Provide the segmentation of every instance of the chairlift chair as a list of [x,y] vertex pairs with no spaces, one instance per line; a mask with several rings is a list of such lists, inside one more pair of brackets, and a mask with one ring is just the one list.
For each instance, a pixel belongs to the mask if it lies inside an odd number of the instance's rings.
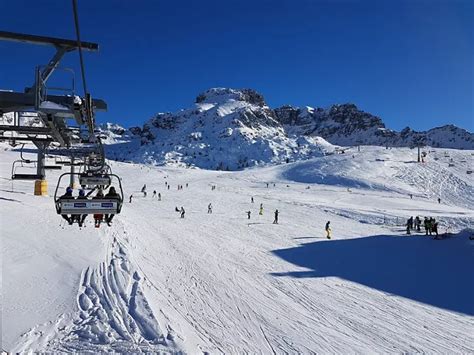
[[[115,174],[95,174],[73,173],[69,172],[63,174],[59,177],[54,196],[54,199],[57,213],[61,215],[108,214],[120,214],[124,197],[121,179]],[[90,191],[85,195],[88,196],[96,189],[106,189],[111,186],[113,180],[117,180],[115,187],[120,198],[110,198],[106,197],[89,199],[76,199],[75,197],[65,198],[57,195],[63,178],[72,176],[70,175],[76,175],[79,179],[79,181],[83,188]]]
[[[22,159],[20,160],[15,160],[12,165],[12,169],[11,178],[13,180],[40,180],[44,178],[44,176],[36,174],[36,165],[37,161],[34,161],[26,159]],[[22,168],[29,169],[35,169],[35,173],[34,174],[22,172],[20,174],[18,171],[20,167],[22,171],[24,169]],[[32,164],[31,166],[27,166],[27,164]]]

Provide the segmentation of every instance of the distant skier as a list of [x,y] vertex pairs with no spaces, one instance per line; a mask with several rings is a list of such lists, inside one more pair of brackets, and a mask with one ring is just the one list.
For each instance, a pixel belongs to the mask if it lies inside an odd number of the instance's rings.
[[412,215],[408,220],[408,225],[410,230],[413,229],[414,220]]
[[327,239],[331,239],[331,233],[330,222],[329,220],[326,224],[325,228],[326,234]]
[[411,234],[410,230],[411,228],[410,229],[411,222],[410,224],[410,219],[408,219],[406,225],[406,234],[409,235]]
[[146,185],[145,183],[141,190],[142,193],[146,191]]
[[425,217],[424,220],[423,224],[425,229],[425,234],[427,237],[430,228],[429,227],[429,221],[427,217]]
[[277,208],[274,213],[274,219],[273,224],[278,224],[278,220],[279,212]]
[[439,234],[438,233],[438,223],[434,218],[432,221],[432,232],[436,234],[436,237],[434,238],[437,238]]
[[156,194],[156,190],[154,190],[153,193],[152,198],[155,198],[157,193]]
[[251,203],[254,203],[254,199],[255,198],[251,197]]
[[415,222],[415,227],[418,232],[422,231],[421,230],[420,225],[421,227],[421,220],[418,215],[417,217],[416,215]]
[[129,199],[129,203],[132,203],[133,194],[131,195],[130,195]]
[[440,205],[441,202],[441,198],[438,198],[437,200]]
[[413,194],[410,193],[409,195],[411,200],[412,198],[413,200]]
[[251,219],[251,211],[247,211],[246,214],[247,212],[248,219]]
[[186,183],[186,188],[188,188],[188,183]]
[[158,193],[158,201],[161,201],[161,193]]
[[269,183],[266,183],[266,187],[268,188],[269,187]]
[[262,203],[260,204],[259,215],[263,215],[263,204]]
[[169,191],[170,189],[170,185],[168,183],[167,187]]
[[180,212],[180,218],[184,218],[185,214],[185,211],[183,207],[181,207]]
[[208,211],[207,212],[208,214],[212,214],[212,205],[210,202],[208,206]]

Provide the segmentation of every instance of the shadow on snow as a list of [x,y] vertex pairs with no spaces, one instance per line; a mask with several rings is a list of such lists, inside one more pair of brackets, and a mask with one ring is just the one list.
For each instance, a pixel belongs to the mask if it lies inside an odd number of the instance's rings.
[[362,284],[375,289],[438,307],[474,316],[474,285],[472,274],[474,267],[474,244],[464,237],[454,237],[449,239],[436,241],[426,237],[398,237],[383,235],[352,239],[311,242],[293,248],[274,250],[274,254],[293,264],[310,269],[309,271],[297,271],[271,274],[275,276],[285,276],[299,278],[326,277],[334,276]]

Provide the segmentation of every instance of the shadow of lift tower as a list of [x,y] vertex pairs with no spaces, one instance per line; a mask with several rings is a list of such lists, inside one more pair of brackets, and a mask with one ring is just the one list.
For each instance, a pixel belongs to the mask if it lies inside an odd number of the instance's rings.
[[[73,144],[81,144],[80,133],[81,126],[86,126],[90,132],[94,130],[95,125],[93,111],[107,111],[107,105],[102,99],[92,99],[88,93],[83,100],[75,95],[74,72],[70,69],[57,67],[64,54],[79,49],[78,41],[72,40],[0,31],[0,40],[20,42],[39,45],[47,45],[55,47],[56,52],[47,65],[37,67],[35,71],[35,80],[33,85],[26,88],[24,92],[0,91],[0,114],[9,113],[14,113],[13,124],[0,125],[0,141],[7,141],[13,146],[20,142],[32,142],[37,148],[36,174],[14,174],[11,179],[35,180],[35,195],[47,195],[47,184],[45,170],[45,151],[53,144],[69,151]],[[47,87],[47,83],[54,71],[59,69],[70,72],[72,76],[72,84],[70,88]],[[21,119],[25,112],[36,114],[41,122],[41,127],[35,127],[24,124]],[[81,41],[80,46],[82,50],[93,51],[98,51],[99,46],[95,43]],[[78,126],[72,126],[68,124],[67,119],[74,119]],[[71,157],[71,173],[75,172],[73,168],[77,165]],[[62,95],[54,95],[50,92],[62,92]],[[74,186],[73,174],[72,174],[70,185]]]

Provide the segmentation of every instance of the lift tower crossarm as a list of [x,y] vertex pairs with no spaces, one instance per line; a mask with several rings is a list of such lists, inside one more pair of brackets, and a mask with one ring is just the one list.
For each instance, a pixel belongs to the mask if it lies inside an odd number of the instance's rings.
[[[45,45],[51,45],[57,47],[62,47],[67,49],[67,51],[71,51],[77,49],[78,45],[76,40],[71,40],[52,37],[34,35],[17,33],[5,31],[0,31],[0,40],[6,40],[20,42],[24,42],[32,44]],[[98,51],[100,46],[96,43],[88,42],[81,42],[81,46],[83,50],[94,51]]]

